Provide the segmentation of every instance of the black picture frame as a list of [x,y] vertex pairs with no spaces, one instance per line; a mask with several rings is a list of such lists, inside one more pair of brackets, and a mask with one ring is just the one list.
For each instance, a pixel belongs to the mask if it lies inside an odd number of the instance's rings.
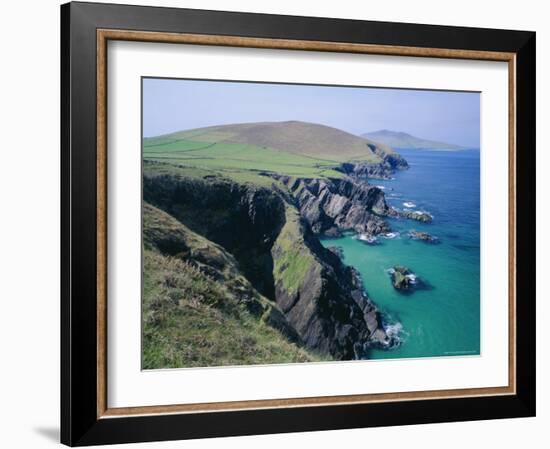
[[[61,442],[71,446],[308,431],[535,416],[535,409],[535,39],[535,32],[272,15],[88,3],[75,2],[61,6],[61,345]],[[396,401],[375,403],[206,412],[108,418],[98,417],[97,402],[97,232],[97,146],[96,33],[98,29],[133,30],[280,39],[504,52],[516,54],[516,190],[517,194],[516,255],[516,391],[515,395]]]

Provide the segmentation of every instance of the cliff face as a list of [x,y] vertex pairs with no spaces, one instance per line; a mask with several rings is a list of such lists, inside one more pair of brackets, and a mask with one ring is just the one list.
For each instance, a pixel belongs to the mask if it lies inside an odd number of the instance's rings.
[[327,353],[338,359],[353,359],[362,357],[367,344],[386,344],[388,339],[381,325],[380,318],[374,305],[365,293],[358,274],[350,267],[343,264],[337,255],[324,248],[305,222],[301,221],[296,210],[288,207],[285,225],[271,250],[275,262],[276,302],[308,347]]
[[390,179],[393,172],[392,168],[384,164],[371,164],[349,163],[345,162],[335,169],[351,177],[365,178],[384,179]]
[[235,302],[242,304],[253,316],[264,316],[268,323],[273,325],[292,342],[301,343],[300,338],[281,313],[279,308],[273,305],[256,290],[246,278],[241,275],[236,259],[222,247],[197,234],[168,214],[144,202],[143,209],[143,216],[144,224],[143,228],[144,244],[146,248],[155,249],[164,256],[171,256],[186,262],[191,267],[196,268],[197,272],[214,282],[222,284],[226,293]]
[[[376,210],[383,212],[387,207],[379,189],[358,187],[352,183],[340,182],[315,182],[302,180],[303,200],[295,192],[284,194],[277,189],[237,183],[218,177],[207,179],[178,178],[170,175],[150,176],[144,176],[144,200],[168,213],[191,230],[216,244],[234,258],[240,271],[255,290],[275,302],[284,317],[284,321],[295,331],[299,341],[309,349],[339,359],[352,359],[361,356],[365,344],[374,342],[384,344],[387,338],[375,307],[364,293],[358,277],[354,270],[344,265],[337,256],[322,246],[310,227],[315,225],[318,231],[325,227],[348,227],[352,222],[370,230],[377,221],[372,213]],[[307,212],[317,209],[324,219],[314,220]],[[317,191],[318,202],[313,206],[304,206],[310,201]],[[360,201],[368,205],[364,210],[359,208]],[[301,201],[304,207],[298,206]]]
[[143,204],[143,262],[144,266],[142,316],[142,339],[143,349],[142,368],[147,369],[178,367],[319,361],[325,358],[304,349],[302,340],[276,304],[261,295],[242,274],[234,257],[223,248],[191,230],[173,217],[148,203]]
[[377,164],[356,162],[347,162],[343,163],[338,167],[336,169],[341,172],[352,177],[364,178],[387,179],[391,178],[395,170],[405,170],[409,168],[407,161],[399,154],[386,149],[379,145],[368,144],[368,145],[372,152],[381,158],[382,162]]
[[274,299],[274,285],[272,272],[273,264],[270,250],[284,223],[284,201],[266,188],[252,187],[232,182],[222,178],[204,179],[177,178],[167,175],[144,177],[143,192],[144,200],[167,212],[192,230],[227,249],[239,262],[240,269],[260,293],[271,299]]
[[399,154],[392,151],[384,145],[378,144],[374,145],[372,143],[368,145],[371,150],[377,155],[382,158],[383,162],[393,169],[402,170],[409,168],[407,161]]
[[363,233],[376,234],[389,231],[389,225],[380,217],[392,214],[391,208],[386,204],[384,193],[380,189],[365,182],[359,183],[344,179],[306,179],[284,177],[277,177],[288,189],[296,203],[302,216],[307,222],[315,233],[329,235],[337,235],[342,231],[351,230]]

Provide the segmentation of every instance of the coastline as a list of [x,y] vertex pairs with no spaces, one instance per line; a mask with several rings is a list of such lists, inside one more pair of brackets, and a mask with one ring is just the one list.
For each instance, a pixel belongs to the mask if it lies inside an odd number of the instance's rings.
[[[408,245],[420,245],[418,252],[436,253],[446,246],[446,237],[441,244],[436,228],[441,219],[437,206],[426,202],[416,183],[416,170],[424,170],[423,181],[437,179],[439,165],[417,163],[417,155],[427,153],[414,150],[410,165],[406,158],[392,150],[327,127],[292,121],[282,123],[231,125],[228,130],[239,133],[235,140],[256,139],[258,135],[250,132],[258,127],[272,139],[281,139],[281,129],[290,148],[301,151],[304,147],[296,145],[292,136],[304,140],[303,131],[319,138],[316,132],[338,140],[347,138],[357,152],[369,151],[369,157],[356,160],[349,154],[332,161],[240,143],[199,141],[192,131],[147,140],[143,169],[143,200],[153,208],[154,221],[160,228],[149,229],[149,249],[161,257],[178,259],[199,273],[206,275],[221,291],[216,306],[223,315],[223,290],[234,308],[243,306],[251,316],[238,318],[243,326],[252,319],[279,333],[282,347],[287,343],[304,350],[314,359],[318,357],[339,360],[362,359],[381,354],[387,358],[408,356],[399,352],[406,335],[413,334],[405,320],[393,308],[394,295],[407,296],[410,308],[427,291],[435,289],[431,278],[417,262],[407,263],[407,248],[402,248],[372,277],[353,253],[373,256],[367,264],[370,270],[388,255],[386,250],[406,241]],[[218,139],[219,127],[214,127],[199,136],[206,141]],[[343,250],[325,247],[326,237],[342,240]],[[237,331],[234,338],[255,341],[255,334],[240,335]],[[195,304],[180,300],[181,306],[191,314]],[[244,348],[234,356],[240,358],[251,351]],[[226,154],[236,153],[240,158],[227,160]],[[154,298],[148,298],[149,307],[157,307]],[[219,259],[217,246],[228,255]],[[328,148],[307,146],[309,152]],[[394,289],[388,295],[377,287]],[[403,179],[409,179],[409,185],[401,185]],[[432,262],[441,266],[444,258]],[[214,340],[207,345],[219,345]]]
[[[385,326],[394,331],[397,327],[400,346],[389,350],[371,349],[368,358],[410,358],[448,355],[454,353],[480,354],[479,294],[479,191],[476,185],[471,185],[469,180],[479,169],[479,150],[454,154],[430,151],[413,150],[404,154],[411,168],[408,172],[398,172],[391,181],[376,181],[385,188],[387,204],[397,208],[410,201],[433,212],[435,217],[432,223],[414,223],[398,218],[388,218],[389,225],[396,234],[394,238],[379,238],[375,244],[364,243],[351,233],[337,238],[323,238],[322,243],[327,246],[338,246],[346,263],[355,267],[361,275],[370,296],[381,312]],[[396,265],[405,265],[427,282],[423,288],[407,294],[396,291],[392,286],[388,270]],[[453,185],[438,195],[417,179],[424,179],[428,172],[447,180]],[[437,244],[409,237],[409,231],[413,228],[441,239]],[[452,206],[453,201],[457,201],[457,209]],[[440,165],[440,174],[434,169]],[[456,187],[455,199],[451,194]]]

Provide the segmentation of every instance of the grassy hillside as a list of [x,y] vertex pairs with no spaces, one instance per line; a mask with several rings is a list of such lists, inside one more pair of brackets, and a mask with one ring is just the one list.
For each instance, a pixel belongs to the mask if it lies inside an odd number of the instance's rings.
[[291,175],[307,177],[325,176],[330,177],[341,177],[340,173],[332,169],[336,164],[332,161],[323,160],[251,145],[222,142],[205,145],[201,142],[183,139],[160,145],[152,144],[148,139],[144,143],[144,159],[161,161],[195,167],[207,170],[240,173],[244,171],[249,172],[264,172],[283,173]]
[[165,145],[169,146],[175,141],[191,141],[205,143],[217,143],[221,142],[247,145],[311,157],[322,160],[339,161],[359,160],[367,162],[377,163],[381,161],[367,145],[372,142],[365,139],[335,128],[317,124],[298,121],[288,121],[284,122],[270,122],[250,123],[216,126],[185,131],[146,140],[146,147],[154,145],[161,146]]
[[370,139],[381,144],[385,144],[395,148],[408,149],[426,149],[449,150],[462,150],[466,148],[453,144],[424,139],[403,132],[399,132],[387,130],[380,130],[378,131],[363,134],[362,137]]
[[298,211],[288,206],[285,211],[286,219],[285,224],[274,245],[273,251],[281,254],[275,261],[273,273],[276,282],[281,282],[282,286],[290,293],[295,293],[304,282],[306,276],[313,266],[317,265],[311,252],[305,248],[302,233],[299,228],[301,226]]
[[144,158],[208,170],[238,173],[270,172],[305,177],[342,177],[341,173],[333,169],[342,162],[354,161],[369,164],[378,164],[382,162],[381,155],[394,154],[390,147],[375,144],[371,141],[328,126],[295,121],[288,122],[268,122],[217,126],[184,131],[162,136],[144,139],[143,148]]
[[257,293],[239,272],[234,258],[219,246],[191,231],[168,214],[145,203],[144,209],[143,312],[143,354],[142,365],[144,369],[277,363],[320,361],[321,357],[296,345],[277,328],[284,326],[282,313],[269,301]]
[[[274,183],[278,184],[273,178],[263,175],[264,171],[248,170],[239,168],[233,169],[217,169],[200,166],[185,165],[185,162],[181,161],[148,158],[144,160],[143,173],[147,176],[160,176],[164,175],[175,176],[176,178],[199,179],[225,178],[241,184],[253,184],[258,186],[271,187]],[[339,177],[343,176],[340,172],[335,172],[335,177]]]

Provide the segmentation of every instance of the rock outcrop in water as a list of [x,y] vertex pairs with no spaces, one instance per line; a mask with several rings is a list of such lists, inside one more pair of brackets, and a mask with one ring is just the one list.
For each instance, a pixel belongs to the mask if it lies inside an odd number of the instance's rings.
[[414,287],[417,282],[416,276],[411,270],[406,267],[402,266],[396,266],[389,270],[391,277],[393,287],[398,290],[410,290]]
[[396,216],[414,220],[422,222],[427,223],[431,222],[433,220],[433,216],[429,213],[424,211],[412,211],[405,210],[401,211],[395,211]]
[[[361,357],[366,346],[370,344],[390,344],[376,308],[365,293],[356,271],[343,264],[339,257],[323,247],[312,230],[313,225],[318,231],[359,226],[372,231],[386,226],[374,211],[383,212],[387,207],[379,189],[368,186],[361,188],[353,183],[298,180],[299,186],[290,194],[285,194],[278,189],[238,183],[221,177],[203,178],[191,178],[152,173],[144,176],[143,192],[144,200],[169,214],[188,228],[221,248],[236,261],[238,268],[253,288],[276,304],[276,309],[282,312],[284,320],[276,319],[284,329],[286,322],[296,333],[301,343],[310,350],[343,360]],[[217,261],[202,257],[203,270]],[[294,194],[303,189],[303,195]],[[319,211],[315,219],[314,209]]]
[[408,233],[409,238],[416,240],[425,241],[423,242],[434,244],[440,243],[439,238],[430,234],[427,232],[412,230],[411,229]]

